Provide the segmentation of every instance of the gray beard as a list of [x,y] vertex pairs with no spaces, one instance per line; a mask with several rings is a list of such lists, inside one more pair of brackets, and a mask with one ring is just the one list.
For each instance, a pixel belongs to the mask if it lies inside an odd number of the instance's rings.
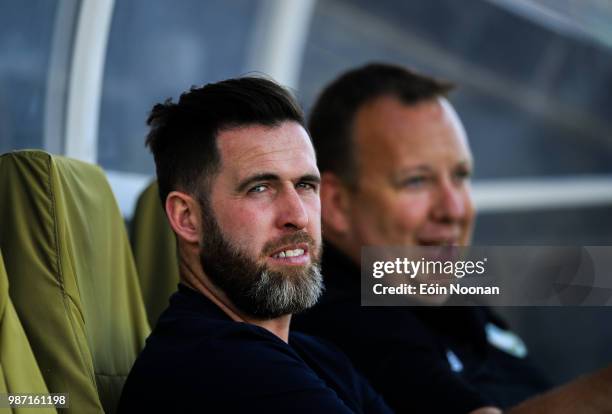
[[292,243],[308,243],[313,262],[308,266],[277,271],[269,269],[267,265],[259,265],[245,253],[235,246],[224,237],[212,211],[203,205],[203,237],[200,255],[201,265],[211,282],[216,285],[241,312],[257,319],[264,320],[273,319],[284,315],[299,313],[315,305],[324,290],[323,280],[319,264],[320,254],[316,254],[315,242],[307,233],[300,231],[283,237],[274,244],[280,246]]
[[304,270],[304,275],[301,280],[295,280],[286,276],[280,275],[280,272],[273,272],[269,270],[265,270],[261,273],[259,279],[252,285],[252,298],[254,302],[258,303],[261,308],[266,310],[267,315],[271,318],[280,316],[286,314],[297,314],[315,305],[320,297],[324,288],[320,266],[317,264],[313,264]]

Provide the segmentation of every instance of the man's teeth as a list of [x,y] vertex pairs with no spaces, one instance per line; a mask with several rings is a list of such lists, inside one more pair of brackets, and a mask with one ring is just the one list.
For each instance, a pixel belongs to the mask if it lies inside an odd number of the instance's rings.
[[282,251],[274,255],[275,258],[279,258],[292,257],[300,256],[304,254],[304,249],[296,249],[292,250],[288,250]]

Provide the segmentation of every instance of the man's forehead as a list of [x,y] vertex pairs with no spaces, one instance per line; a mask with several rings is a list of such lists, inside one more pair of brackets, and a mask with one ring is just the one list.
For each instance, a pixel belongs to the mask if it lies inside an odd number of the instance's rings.
[[369,139],[374,134],[378,140],[386,138],[392,140],[401,138],[408,139],[413,136],[418,137],[418,133],[425,132],[436,134],[438,130],[451,130],[458,139],[467,143],[464,129],[460,119],[450,103],[445,98],[435,98],[414,104],[406,104],[393,97],[384,96],[368,103],[359,109],[355,118],[354,132],[357,139]]
[[363,105],[357,112],[355,118],[355,126],[356,130],[368,128],[374,130],[385,130],[392,127],[407,128],[410,124],[413,128],[425,125],[434,125],[443,123],[459,121],[450,104],[445,98],[435,98],[429,99],[416,103],[407,103],[403,102],[397,97],[385,95],[374,99]]
[[314,150],[307,134],[302,126],[294,122],[285,122],[277,126],[251,125],[224,131],[219,134],[217,144],[221,158],[221,170],[230,173],[238,179],[244,176],[264,172],[272,172],[278,174],[311,174],[316,171],[316,160]]
[[364,106],[356,115],[354,132],[355,144],[363,155],[373,154],[379,152],[387,154],[391,159],[395,158],[414,157],[426,154],[440,154],[444,152],[455,155],[460,158],[471,158],[468,142],[461,122],[450,104],[444,99],[433,99],[411,105],[400,102],[397,98],[389,97],[382,97]]

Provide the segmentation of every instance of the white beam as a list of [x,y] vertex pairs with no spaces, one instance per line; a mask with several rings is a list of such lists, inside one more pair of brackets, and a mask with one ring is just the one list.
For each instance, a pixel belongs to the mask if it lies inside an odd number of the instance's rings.
[[290,88],[297,89],[304,50],[316,0],[263,0],[258,13],[255,32],[250,48],[250,56],[248,62],[248,70],[262,72],[270,76],[281,84]]
[[60,155],[64,152],[67,103],[67,95],[69,75],[74,42],[74,37],[79,8],[78,0],[62,0],[58,4],[54,21],[52,42],[45,98],[43,147],[46,151]]
[[473,186],[475,203],[478,211],[484,213],[490,213],[535,210],[552,210],[560,208],[575,208],[606,205],[612,206],[612,175],[598,175],[596,176],[571,176],[546,178],[538,177],[529,177],[522,179],[503,180],[502,179],[474,181]]
[[97,143],[99,108],[100,105],[106,48],[112,15],[114,0],[83,0],[81,4],[73,52],[69,84],[66,123],[65,155],[93,163],[97,162]]

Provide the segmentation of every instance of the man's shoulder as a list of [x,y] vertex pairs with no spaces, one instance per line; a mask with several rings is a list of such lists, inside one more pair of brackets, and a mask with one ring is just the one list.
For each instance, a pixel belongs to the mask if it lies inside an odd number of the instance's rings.
[[221,320],[194,317],[190,318],[184,318],[158,325],[149,338],[140,358],[145,360],[150,359],[155,363],[161,356],[164,360],[171,359],[175,362],[186,360],[193,368],[199,365],[205,365],[208,372],[214,372],[216,368],[226,369],[226,364],[232,362],[244,365],[263,365],[273,360],[296,359],[295,353],[280,339],[265,329],[255,325],[227,320]]
[[[336,395],[307,364],[292,347],[262,328],[248,324],[230,321],[225,324],[219,324],[217,332],[188,332],[184,325],[178,330],[167,329],[163,332],[154,332],[147,342],[146,346],[134,365],[124,388],[123,408],[131,407],[146,394],[161,406],[170,404],[169,395],[182,395],[189,399],[196,400],[209,407],[244,407],[271,401],[278,407],[307,398],[315,399],[308,404],[322,403],[332,406],[340,403]],[[323,355],[322,346],[316,341],[302,337],[297,341],[318,356]]]
[[145,348],[138,358],[130,374],[130,382],[142,384],[154,383],[159,386],[188,388],[195,384],[206,386],[209,391],[224,393],[229,389],[251,390],[255,394],[260,390],[271,389],[293,391],[311,386],[319,386],[319,380],[291,347],[265,329],[249,324],[230,321],[223,323],[216,323],[189,322],[181,321],[181,326],[173,329],[167,326],[155,330],[147,341]]

